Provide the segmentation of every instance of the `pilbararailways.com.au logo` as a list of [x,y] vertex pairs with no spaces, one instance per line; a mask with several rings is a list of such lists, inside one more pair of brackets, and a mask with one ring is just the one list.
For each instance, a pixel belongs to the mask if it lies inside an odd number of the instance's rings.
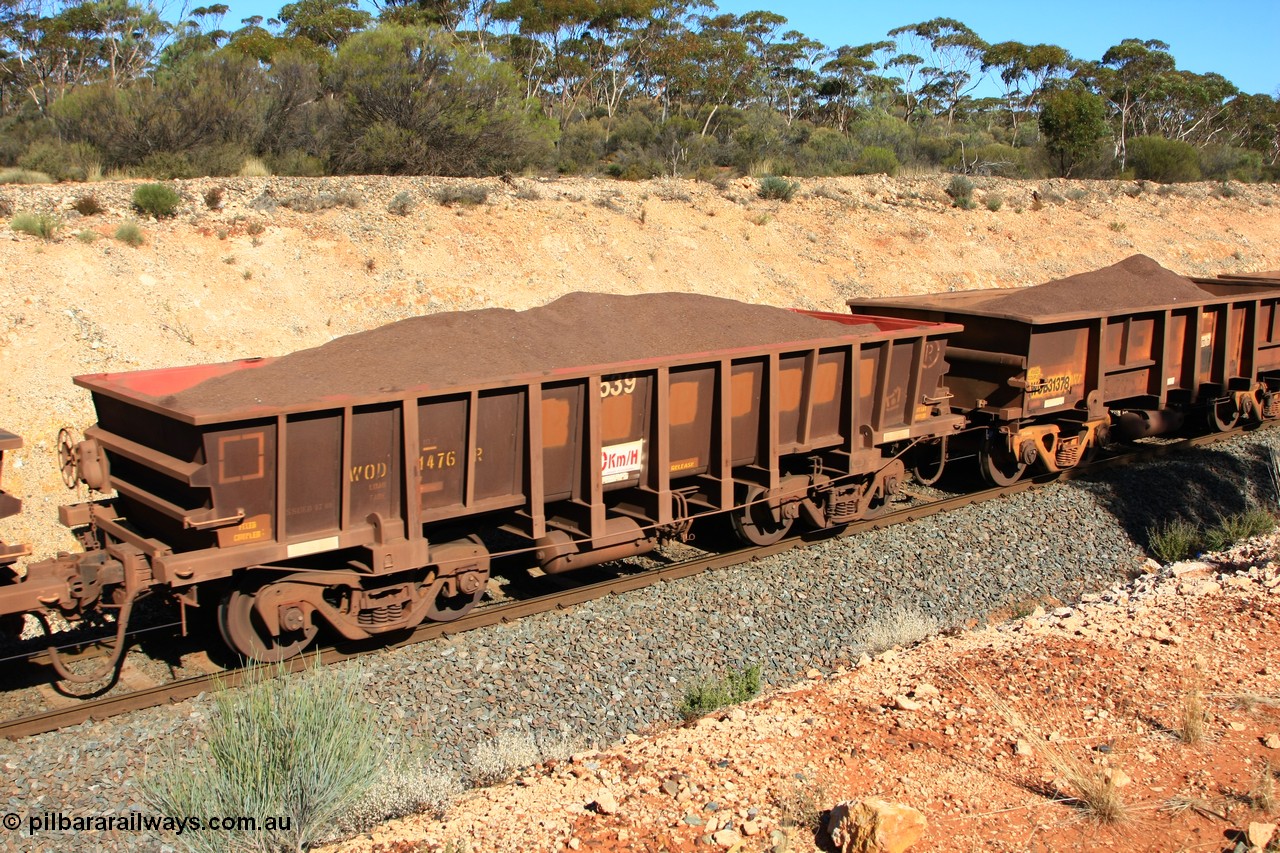
[[205,817],[157,815],[134,811],[121,814],[93,815],[71,815],[61,812],[37,812],[29,814],[24,821],[21,815],[14,813],[5,814],[0,821],[6,830],[17,831],[25,827],[30,835],[54,832],[74,833],[87,832],[113,832],[147,833],[170,832],[179,835],[192,831],[211,831],[268,832],[287,831],[291,830],[292,816],[258,818],[247,816],[213,816]]

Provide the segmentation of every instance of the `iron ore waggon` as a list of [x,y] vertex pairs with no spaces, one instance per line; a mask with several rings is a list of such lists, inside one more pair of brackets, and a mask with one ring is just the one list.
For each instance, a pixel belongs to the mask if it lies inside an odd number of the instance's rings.
[[788,311],[681,293],[622,297],[574,294],[528,312],[489,310],[413,318],[279,358],[79,377],[75,383],[91,392],[99,419],[80,442],[60,442],[65,479],[113,496],[61,508],[61,521],[77,532],[87,551],[32,563],[22,581],[0,586],[0,614],[52,610],[73,618],[100,607],[119,608],[121,633],[136,598],[160,590],[184,607],[216,608],[218,628],[233,650],[259,661],[285,658],[307,647],[322,625],[353,641],[464,614],[482,597],[495,556],[522,553],[546,574],[647,552],[663,540],[688,538],[693,521],[721,516],[746,543],[766,544],[781,538],[796,521],[831,528],[874,513],[903,481],[902,453],[915,442],[939,440],[964,427],[944,385],[947,339],[961,328],[948,322]]
[[1016,481],[1032,464],[1050,472],[1074,467],[1116,439],[1129,440],[1179,429],[1188,418],[1202,417],[1210,428],[1223,431],[1243,420],[1280,418],[1280,273],[1192,280],[1176,274],[1138,254],[1111,267],[1031,287],[850,300],[851,310],[912,320],[951,323],[964,327],[951,337],[947,352],[952,410],[965,416],[970,428],[956,438],[923,443],[913,450],[913,469],[926,483],[939,477],[946,459],[976,454],[982,474],[991,482],[1004,485]]

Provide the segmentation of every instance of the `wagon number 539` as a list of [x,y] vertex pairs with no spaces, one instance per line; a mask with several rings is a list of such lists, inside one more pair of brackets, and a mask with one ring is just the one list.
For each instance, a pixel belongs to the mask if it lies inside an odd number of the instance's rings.
[[637,385],[637,378],[633,376],[628,376],[620,379],[602,381],[600,384],[602,398],[607,398],[613,396],[619,396],[634,393]]

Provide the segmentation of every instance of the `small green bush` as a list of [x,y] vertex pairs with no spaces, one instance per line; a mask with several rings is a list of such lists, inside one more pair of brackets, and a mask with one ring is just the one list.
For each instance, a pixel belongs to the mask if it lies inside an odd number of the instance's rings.
[[142,213],[152,216],[157,219],[173,216],[181,200],[180,196],[172,189],[161,184],[152,183],[138,186],[134,191],[132,197],[132,204],[135,209]]
[[1174,519],[1147,530],[1150,553],[1163,563],[1170,563],[1182,560],[1199,550],[1201,539],[1199,529],[1194,523],[1180,519]]
[[174,738],[160,757],[161,768],[142,777],[143,799],[159,813],[185,815],[249,815],[288,818],[288,828],[231,834],[187,830],[179,839],[192,850],[305,850],[321,838],[339,817],[362,799],[381,776],[386,756],[382,731],[372,716],[372,706],[361,694],[359,668],[318,668],[294,676],[279,672],[271,679],[260,670],[249,674],[245,688],[219,690],[212,695],[213,706],[195,762],[185,753],[186,741]]
[[761,179],[757,194],[760,198],[770,200],[780,200],[786,202],[790,202],[799,188],[799,183],[789,181],[782,177],[769,175]]
[[1137,178],[1164,183],[1174,183],[1200,180],[1201,175],[1198,153],[1194,147],[1188,143],[1157,136],[1140,136],[1129,140],[1127,146],[1127,164],[1132,167]]
[[1217,524],[1205,531],[1204,546],[1206,550],[1215,551],[1222,550],[1236,543],[1271,531],[1275,526],[1276,520],[1269,512],[1257,507],[1221,518]]
[[77,233],[76,238],[78,241],[84,244],[90,244],[97,241],[100,237],[98,233],[89,229],[84,229]]
[[973,181],[962,175],[955,175],[951,179],[946,190],[947,195],[953,199],[954,206],[964,209],[971,209],[974,205],[972,198],[974,187]]
[[997,195],[987,195],[985,201],[985,205],[988,210],[992,212],[997,212],[1003,207],[1003,200],[1001,196]]
[[892,149],[880,146],[868,146],[862,150],[853,167],[854,174],[862,175],[875,174],[897,175],[901,166],[898,156]]
[[487,201],[489,190],[484,185],[476,183],[466,183],[468,184],[447,185],[438,187],[432,190],[431,195],[436,202],[443,206],[477,206],[483,204]]
[[11,222],[11,227],[13,231],[27,234],[47,240],[53,239],[62,226],[61,219],[49,213],[39,213],[23,212],[15,215]]
[[92,216],[104,212],[105,208],[100,203],[94,195],[91,194],[78,197],[71,206],[79,213],[84,216]]
[[722,679],[699,682],[686,687],[684,697],[677,709],[681,716],[687,720],[693,719],[727,705],[745,702],[758,694],[761,687],[761,666],[754,664],[741,670],[731,669]]
[[114,233],[115,239],[134,247],[142,246],[145,242],[145,237],[143,231],[137,222],[131,220],[123,222],[119,225]]
[[388,211],[395,215],[402,216],[406,216],[415,208],[417,203],[412,194],[406,191],[402,191],[395,196],[388,204]]

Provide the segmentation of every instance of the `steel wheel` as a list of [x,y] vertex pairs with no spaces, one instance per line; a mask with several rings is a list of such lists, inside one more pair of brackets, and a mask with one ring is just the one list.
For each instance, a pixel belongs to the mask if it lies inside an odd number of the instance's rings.
[[318,632],[318,625],[307,619],[300,629],[283,632],[277,637],[271,636],[254,608],[257,595],[271,586],[266,584],[258,588],[234,589],[221,602],[218,609],[218,621],[220,632],[228,647],[247,660],[264,663],[280,662],[301,653],[311,644]]
[[480,584],[474,593],[466,593],[455,583],[455,594],[449,595],[446,586],[446,577],[435,580],[429,593],[433,600],[426,614],[426,618],[432,621],[441,622],[453,621],[469,613],[482,598],[486,590],[486,584]]
[[60,474],[63,481],[68,489],[75,489],[78,479],[78,453],[76,444],[69,429],[65,428],[60,429],[57,438],[57,455]]
[[1208,421],[1210,428],[1219,431],[1226,431],[1232,429],[1238,424],[1241,414],[1233,398],[1228,398],[1223,401],[1211,404],[1208,411]]
[[911,471],[914,479],[922,485],[931,486],[937,483],[941,478],[945,465],[948,446],[948,441],[946,435],[936,439],[920,442],[914,450]]
[[982,445],[978,455],[980,472],[987,482],[995,486],[1007,486],[1019,481],[1028,466],[1014,455],[1000,442],[987,441]]
[[792,519],[786,518],[775,520],[766,499],[766,490],[760,486],[752,486],[747,493],[744,506],[736,509],[730,514],[731,526],[736,536],[747,545],[764,546],[774,544],[786,536],[792,525]]

